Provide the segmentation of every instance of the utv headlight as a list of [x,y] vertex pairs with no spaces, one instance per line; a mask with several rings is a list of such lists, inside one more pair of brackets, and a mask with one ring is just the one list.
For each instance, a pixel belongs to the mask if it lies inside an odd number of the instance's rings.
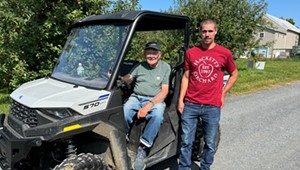
[[65,108],[58,108],[54,109],[42,109],[43,112],[51,116],[62,119],[73,116],[74,114],[75,116],[75,112]]

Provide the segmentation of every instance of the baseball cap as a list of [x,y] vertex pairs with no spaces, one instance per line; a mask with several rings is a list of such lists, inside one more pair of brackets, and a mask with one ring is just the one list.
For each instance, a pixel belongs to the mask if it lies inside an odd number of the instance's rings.
[[150,48],[160,51],[160,47],[158,43],[154,42],[148,42],[146,45],[144,50],[150,49]]

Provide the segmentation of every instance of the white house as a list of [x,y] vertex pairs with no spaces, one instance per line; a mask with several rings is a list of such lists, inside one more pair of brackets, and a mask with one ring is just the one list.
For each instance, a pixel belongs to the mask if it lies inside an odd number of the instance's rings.
[[[263,32],[259,32],[256,36],[260,39],[260,48],[255,50],[256,53],[262,55],[267,58],[280,58],[290,56],[291,51],[294,45],[300,45],[299,42],[300,33],[300,29],[294,25],[293,25],[284,19],[280,18],[267,14],[266,13],[265,18],[265,19],[271,23],[271,27],[264,29],[264,31]],[[268,46],[264,45],[268,44]]]

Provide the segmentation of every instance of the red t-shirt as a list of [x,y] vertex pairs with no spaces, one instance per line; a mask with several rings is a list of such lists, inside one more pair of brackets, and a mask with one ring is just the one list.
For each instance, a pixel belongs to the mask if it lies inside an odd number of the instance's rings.
[[229,74],[233,72],[236,68],[231,51],[223,46],[216,44],[214,48],[210,49],[205,49],[201,46],[197,46],[187,50],[184,65],[184,69],[190,71],[189,82],[185,100],[192,103],[201,104],[209,104],[220,107],[221,105],[221,101],[223,82],[224,70],[226,70]]

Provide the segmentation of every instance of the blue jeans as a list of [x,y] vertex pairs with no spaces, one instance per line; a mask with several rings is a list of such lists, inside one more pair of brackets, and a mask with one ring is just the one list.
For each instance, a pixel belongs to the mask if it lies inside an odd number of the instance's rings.
[[201,118],[203,127],[204,135],[204,142],[205,142],[204,146],[203,151],[200,157],[200,170],[209,170],[213,162],[214,158],[217,137],[220,118],[220,107],[217,107],[209,105],[196,104],[185,102],[184,110],[181,116],[181,130],[182,128],[181,137],[181,145],[179,157],[179,163],[178,170],[190,170],[191,161],[192,147],[195,136],[196,129],[199,118]]
[[[163,117],[164,111],[166,106],[164,102],[160,102],[160,103],[155,104],[148,113],[145,118],[147,122],[142,135],[139,141],[147,147],[151,147],[159,131],[159,129],[163,121]],[[146,103],[150,101],[153,97],[137,95],[138,94],[133,93],[125,104],[124,107],[124,114],[126,126],[126,133],[128,133],[130,129],[130,124],[133,123],[134,118],[137,113]]]

